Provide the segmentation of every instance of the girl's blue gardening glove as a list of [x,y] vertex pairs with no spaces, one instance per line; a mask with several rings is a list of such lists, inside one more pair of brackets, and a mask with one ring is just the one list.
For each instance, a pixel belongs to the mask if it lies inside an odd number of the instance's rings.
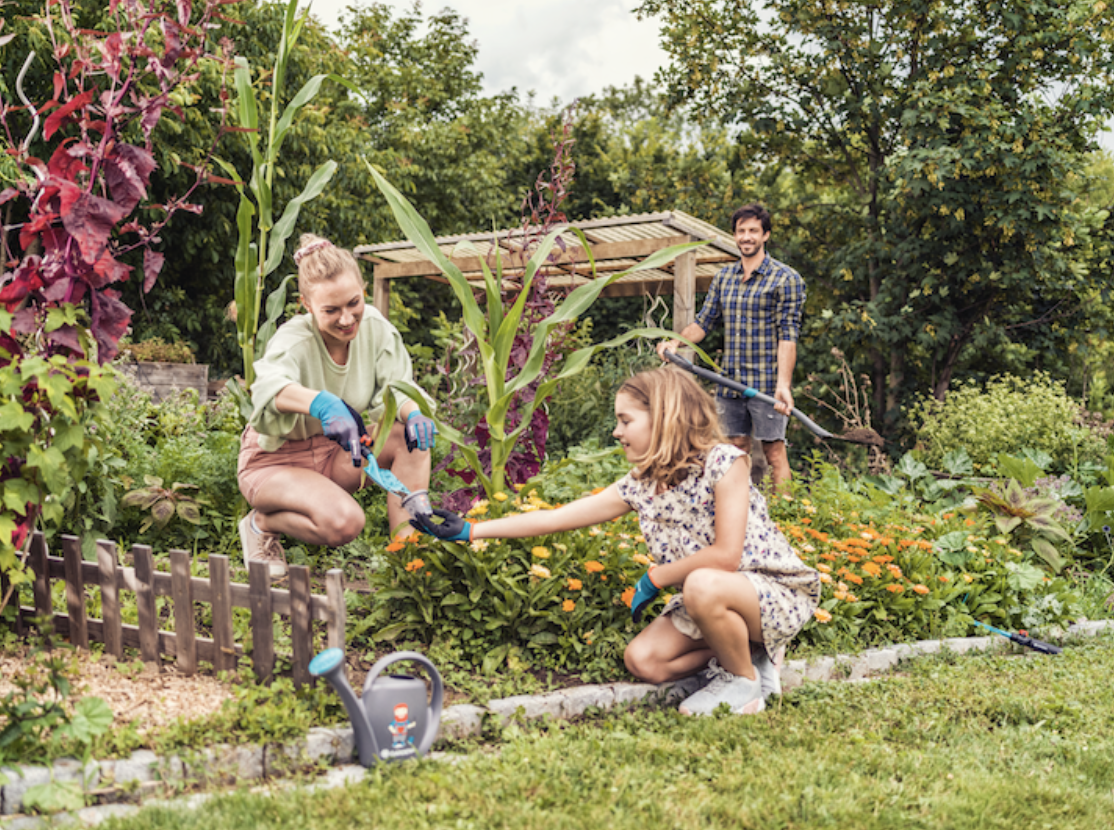
[[435,422],[430,418],[422,414],[419,410],[414,410],[408,417],[405,429],[406,442],[408,451],[413,452],[415,448],[426,450],[433,448],[437,431]]
[[636,584],[635,591],[631,604],[632,618],[635,623],[639,623],[645,609],[658,594],[660,589],[654,584],[650,576],[650,571],[647,571]]
[[410,520],[410,524],[418,530],[444,541],[471,541],[473,523],[465,520],[453,513],[435,507],[432,514],[442,520],[438,522],[433,521],[433,517],[415,517]]
[[320,421],[325,435],[351,452],[353,466],[362,467],[362,454],[360,442],[360,418],[353,416],[352,411],[344,401],[337,396],[327,391],[320,391],[312,401],[309,414]]

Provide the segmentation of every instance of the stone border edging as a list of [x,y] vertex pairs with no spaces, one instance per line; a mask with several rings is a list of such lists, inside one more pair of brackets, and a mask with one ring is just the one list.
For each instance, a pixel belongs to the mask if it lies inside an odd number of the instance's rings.
[[[139,750],[124,760],[92,761],[84,767],[76,759],[60,759],[50,767],[0,768],[10,781],[0,788],[0,829],[5,830],[32,830],[51,820],[30,816],[4,820],[21,810],[23,795],[31,786],[56,781],[81,781],[86,795],[122,800],[156,790],[165,784],[226,785],[263,778],[282,778],[314,764],[342,765],[326,777],[336,786],[361,776],[363,767],[348,768],[356,756],[352,727],[311,728],[306,737],[290,744],[218,745],[193,753],[162,758],[148,750]],[[581,715],[591,708],[606,710],[631,703],[654,700],[665,703],[685,697],[697,687],[692,677],[675,683],[655,684],[622,682],[581,686],[539,695],[518,695],[489,702],[486,707],[463,703],[443,710],[439,737],[462,739],[481,735],[485,718],[496,718],[501,725],[516,717],[566,719]],[[959,653],[1014,647],[1005,637],[995,636],[927,640],[867,650],[858,654],[787,661],[782,670],[783,691],[802,686],[805,681],[859,680],[891,669],[902,660],[948,651]],[[139,807],[111,802],[74,812],[71,817],[85,824],[98,824],[108,816]],[[1114,627],[1114,619],[1076,623],[1063,632],[1066,639],[1092,637]]]

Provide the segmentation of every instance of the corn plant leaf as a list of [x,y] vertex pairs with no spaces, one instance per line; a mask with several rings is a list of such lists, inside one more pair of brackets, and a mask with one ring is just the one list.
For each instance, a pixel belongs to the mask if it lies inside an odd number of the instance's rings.
[[237,94],[237,100],[240,126],[250,131],[246,133],[254,162],[257,166],[262,163],[262,157],[259,150],[260,138],[259,132],[258,109],[252,84],[250,66],[246,58],[238,56],[234,58],[234,82]]
[[268,248],[268,255],[264,264],[263,274],[264,278],[278,267],[284,255],[286,243],[293,232],[302,206],[321,194],[339,167],[335,161],[329,160],[317,168],[301,192],[287,203],[281,218],[274,227]]
[[284,278],[276,289],[269,294],[265,305],[267,317],[256,333],[256,349],[259,354],[264,354],[270,339],[277,329],[278,321],[283,317],[288,291],[288,284],[297,277],[297,273],[291,273]]

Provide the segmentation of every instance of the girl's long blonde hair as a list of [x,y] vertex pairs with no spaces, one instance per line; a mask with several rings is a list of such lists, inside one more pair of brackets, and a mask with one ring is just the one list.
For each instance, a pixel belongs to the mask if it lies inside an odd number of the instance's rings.
[[294,259],[298,269],[298,290],[304,297],[313,286],[330,281],[347,272],[353,273],[359,279],[361,286],[366,286],[362,271],[358,262],[350,251],[336,246],[329,240],[311,233],[303,233],[300,237],[298,249],[294,252]]
[[694,470],[702,466],[706,453],[717,444],[726,442],[713,398],[690,375],[672,367],[663,367],[637,374],[625,382],[617,392],[628,395],[650,413],[651,431],[650,447],[643,457],[631,458],[636,467],[635,477],[648,479],[663,487],[670,488],[680,483]]

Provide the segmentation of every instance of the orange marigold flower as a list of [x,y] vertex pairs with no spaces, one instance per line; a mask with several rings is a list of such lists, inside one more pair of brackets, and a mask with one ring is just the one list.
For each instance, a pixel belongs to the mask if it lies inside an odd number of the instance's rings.
[[831,568],[828,564],[820,563],[817,566],[817,570],[822,571],[820,572],[831,574]]
[[823,553],[825,554],[820,554],[820,558],[825,559],[831,561],[835,561],[839,558],[835,555],[830,553]]
[[405,570],[409,572],[414,572],[422,569],[425,564],[423,560],[419,558],[416,558],[405,565]]
[[938,580],[942,582],[946,582],[950,581],[949,577],[945,575],[940,575],[939,577],[938,575]]
[[948,512],[950,513],[946,513],[941,517],[945,520],[949,520],[954,518],[956,514]]
[[596,573],[601,572],[605,569],[603,564],[595,560],[589,560],[584,563],[585,569],[590,573]]
[[827,623],[831,621],[832,617],[831,613],[823,609],[819,608],[814,611],[814,616],[820,623]]
[[858,597],[851,593],[847,593],[845,601],[849,603],[853,603],[858,601]]
[[631,586],[622,591],[621,598],[626,606],[630,607],[635,593],[635,588]]
[[902,578],[903,573],[900,567],[894,564],[888,564],[887,568],[891,574],[896,580]]
[[849,555],[847,558],[850,562],[855,563],[859,563],[857,562],[861,561],[861,558],[862,557]]
[[405,543],[401,540],[396,540],[387,545],[385,549],[388,552],[392,553],[397,552],[401,550],[405,547]]
[[800,520],[802,524],[807,525],[811,524],[811,519],[807,517],[805,517]]
[[873,561],[881,564],[885,564],[889,562],[893,561],[893,557],[888,555],[879,555],[873,557]]
[[915,592],[922,595],[928,594],[930,590],[926,585],[918,583],[913,586],[912,589]]
[[876,577],[880,575],[881,571],[881,566],[871,560],[862,565],[863,572],[866,573],[872,577]]
[[582,584],[581,580],[573,578],[568,579],[568,586],[569,590],[578,591],[582,589]]
[[855,584],[859,585],[863,584],[863,579],[856,574],[850,573],[846,573],[845,578],[849,581]]
[[575,602],[570,599],[566,599],[562,604],[562,610],[565,612],[572,612],[575,608]]
[[823,583],[832,583],[832,577],[827,573],[820,573],[820,581]]
[[964,522],[965,526],[970,527],[975,525],[976,524],[975,520],[971,519],[972,518],[967,518]]
[[904,586],[900,584],[891,584],[884,587],[893,593],[900,593],[904,591]]

